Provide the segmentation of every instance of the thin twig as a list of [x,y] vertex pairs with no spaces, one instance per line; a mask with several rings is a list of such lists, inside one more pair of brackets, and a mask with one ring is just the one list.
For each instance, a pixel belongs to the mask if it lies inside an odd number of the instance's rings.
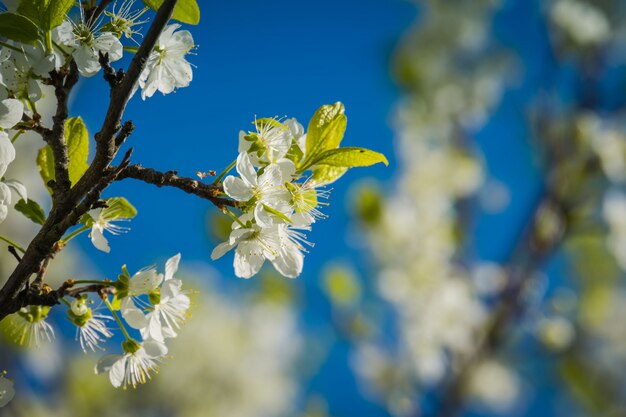
[[8,248],[9,253],[10,253],[16,258],[18,262],[21,262],[21,257],[14,246],[13,245],[9,245]]
[[224,194],[220,186],[205,184],[192,178],[178,176],[176,171],[159,172],[151,168],[144,168],[140,165],[132,165],[121,171],[118,177],[118,180],[129,178],[138,180],[161,187],[166,186],[177,188],[187,193],[198,196],[211,202],[220,208],[225,206],[238,207],[237,202],[226,198],[220,197]]

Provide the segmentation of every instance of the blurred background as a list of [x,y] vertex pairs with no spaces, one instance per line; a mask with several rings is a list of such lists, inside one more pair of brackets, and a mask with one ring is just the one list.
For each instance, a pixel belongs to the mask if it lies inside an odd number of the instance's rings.
[[[423,0],[212,1],[201,1],[201,25],[189,28],[198,47],[190,60],[195,67],[193,85],[166,97],[134,98],[125,116],[138,126],[127,144],[135,148],[132,162],[193,177],[197,171],[223,170],[235,157],[239,130],[248,130],[254,117],[289,116],[306,123],[320,105],[342,100],[349,120],[344,145],[367,147],[388,155],[391,165],[352,170],[332,187],[328,218],[316,224],[308,239],[316,244],[306,256],[303,275],[294,281],[277,276],[269,267],[250,281],[234,277],[231,255],[211,263],[210,252],[223,238],[224,220],[214,206],[178,191],[127,181],[114,184],[106,197],[125,196],[140,211],[126,234],[110,238],[111,254],[96,251],[86,235],[77,240],[54,261],[50,280],[115,278],[124,263],[131,272],[182,253],[181,276],[193,290],[191,318],[170,347],[170,357],[152,381],[134,390],[114,390],[106,377],[92,374],[97,357],[82,354],[61,308],[50,315],[58,339],[37,349],[23,349],[1,338],[0,365],[16,383],[16,398],[0,412],[1,416],[227,416],[231,417],[334,416],[626,416],[626,287],[626,143],[625,118],[626,4],[618,0]],[[83,80],[72,99],[71,114],[81,114],[92,133],[98,129],[108,102],[108,88],[99,77]],[[6,176],[21,179],[41,202],[47,194],[33,164],[40,142],[35,138],[18,141],[18,158]],[[32,223],[10,214],[0,233],[26,244],[35,232]],[[13,270],[14,259],[0,252],[0,282]]]

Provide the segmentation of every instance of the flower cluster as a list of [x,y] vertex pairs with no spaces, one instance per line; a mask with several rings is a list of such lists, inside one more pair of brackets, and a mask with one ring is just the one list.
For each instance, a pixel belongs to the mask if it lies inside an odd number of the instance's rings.
[[[87,281],[99,286],[99,292],[105,305],[109,308],[111,315],[97,313],[97,309],[90,307],[93,302],[84,294],[77,294],[73,301],[62,300],[68,305],[67,318],[76,328],[76,338],[84,352],[104,350],[101,345],[114,335],[110,324],[116,321],[125,339],[122,343],[124,354],[118,355],[107,355],[101,358],[96,367],[96,373],[109,373],[110,382],[116,387],[136,386],[150,379],[150,373],[155,371],[158,364],[167,353],[166,339],[176,337],[181,326],[186,318],[190,303],[188,291],[182,289],[182,281],[174,277],[180,261],[180,253],[166,261],[165,273],[158,273],[154,267],[143,269],[131,276],[125,268],[117,281]],[[37,347],[44,341],[52,341],[54,334],[53,327],[46,321],[50,307],[30,306],[21,309],[17,314],[13,315],[9,331],[14,340],[19,344]],[[131,336],[126,326],[137,331],[140,341]],[[117,313],[120,312],[127,325],[125,325]],[[114,294],[112,303],[108,293]]]
[[256,121],[256,132],[240,133],[240,153],[236,162],[236,170],[240,176],[227,176],[223,183],[224,191],[229,197],[241,203],[243,214],[234,221],[229,240],[217,246],[211,255],[213,259],[219,258],[232,249],[236,247],[234,265],[236,275],[243,278],[249,278],[256,274],[268,259],[283,276],[294,278],[301,273],[303,265],[303,249],[307,242],[301,230],[310,230],[310,225],[321,216],[317,210],[319,199],[327,195],[324,191],[320,191],[317,184],[310,181],[302,183],[297,182],[300,176],[293,161],[285,157],[291,147],[304,137],[302,125],[293,118],[284,124],[274,119],[262,119]]
[[[315,221],[325,217],[318,208],[325,204],[330,192],[323,187],[337,180],[350,167],[368,165],[387,161],[382,155],[361,148],[338,148],[343,135],[343,129],[331,130],[331,126],[346,126],[341,102],[331,106],[322,106],[312,120],[321,120],[317,126],[312,123],[315,132],[307,134],[301,124],[294,118],[283,121],[272,118],[258,119],[254,121],[255,130],[248,132],[241,131],[239,137],[239,153],[235,165],[238,176],[230,175],[223,180],[223,192],[235,201],[242,212],[239,216],[225,209],[227,213],[233,217],[232,230],[227,241],[218,245],[212,252],[211,259],[218,259],[230,250],[235,249],[234,264],[235,275],[242,278],[249,278],[258,273],[266,260],[271,262],[275,269],[285,277],[294,278],[301,274],[306,246],[312,246],[306,239],[304,232],[309,231]],[[310,177],[304,177],[305,171],[313,171]],[[337,136],[328,140],[331,133]],[[329,132],[325,138],[323,132]]]
[[[122,344],[123,354],[107,355],[101,358],[95,369],[97,373],[108,373],[112,386],[125,388],[129,386],[135,387],[151,378],[151,372],[156,371],[158,364],[168,352],[165,342],[167,338],[177,337],[177,331],[185,320],[190,304],[188,292],[182,289],[182,281],[174,277],[178,269],[180,254],[169,259],[166,263],[164,274],[159,274],[154,267],[143,269],[131,277],[125,268],[115,284],[115,300],[119,307],[113,307],[105,300],[117,320],[126,339]],[[118,308],[129,327],[138,330],[141,336],[141,341],[131,338],[115,311]]]

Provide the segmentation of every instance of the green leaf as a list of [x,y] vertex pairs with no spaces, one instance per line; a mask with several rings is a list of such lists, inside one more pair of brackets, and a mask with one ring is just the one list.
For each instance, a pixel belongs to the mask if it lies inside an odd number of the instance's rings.
[[[80,117],[75,117],[67,120],[65,124],[65,139],[68,149],[69,162],[68,171],[71,184],[74,185],[81,177],[88,168],[89,142],[89,137],[87,129]],[[38,169],[44,183],[47,186],[48,182],[55,179],[54,155],[50,146],[46,146],[39,150],[37,158]],[[47,188],[51,193],[51,188]]]
[[71,8],[74,3],[74,0],[47,0],[48,5],[43,15],[43,21],[41,22],[43,30],[50,30],[62,24],[68,12]]
[[37,157],[37,164],[40,175],[49,192],[52,193],[52,190],[49,188],[48,183],[55,178],[54,167],[54,158],[52,150],[49,146],[45,146],[39,150]]
[[363,148],[353,147],[344,147],[346,148],[333,149],[322,152],[318,157],[313,164],[316,165],[327,165],[337,167],[344,167],[348,168],[355,167],[361,167],[370,166],[379,163],[383,163],[388,167],[388,160],[383,154]]
[[[176,5],[173,12],[172,19],[185,23],[193,25],[197,25],[200,20],[200,11],[196,0],[179,0]],[[164,0],[143,0],[143,3],[148,7],[154,10],[158,10]]]
[[27,218],[37,224],[43,225],[46,221],[46,217],[44,211],[36,201],[28,199],[28,201],[25,201],[21,198],[18,203],[15,205],[15,209],[23,214]]
[[80,117],[75,117],[67,120],[65,124],[65,139],[68,147],[69,163],[68,170],[71,184],[74,185],[82,176],[88,167],[89,147],[89,135],[86,126]]
[[18,7],[17,12],[21,15],[31,20],[34,24],[42,26],[43,21],[45,13],[49,4],[49,0],[21,0]]
[[33,21],[26,17],[17,14],[9,13],[0,13],[0,36],[16,41],[24,43],[34,43],[39,37],[38,27]]
[[331,149],[337,148],[340,144],[346,129],[347,119],[344,113],[345,109],[342,103],[338,102],[333,105],[323,105],[316,111],[309,124],[307,133],[306,148],[306,159],[305,163],[314,159],[320,152]]
[[322,165],[314,169],[311,177],[311,181],[318,185],[325,185],[333,183],[337,180],[347,172],[348,168],[344,167],[338,167]]
[[137,210],[129,201],[122,197],[115,197],[106,199],[107,207],[102,210],[101,215],[102,218],[108,221],[116,220],[121,219],[129,219],[134,218],[137,214]]

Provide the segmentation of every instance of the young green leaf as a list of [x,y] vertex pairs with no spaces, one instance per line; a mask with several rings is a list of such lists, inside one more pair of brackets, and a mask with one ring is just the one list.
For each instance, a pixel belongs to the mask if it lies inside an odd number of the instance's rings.
[[49,146],[45,146],[39,150],[37,157],[37,164],[40,175],[49,192],[52,193],[51,189],[48,187],[48,183],[55,178],[54,167],[54,158],[52,150]]
[[[200,11],[196,0],[179,0],[176,5],[173,12],[172,19],[185,23],[193,25],[197,25],[200,20]],[[154,10],[158,10],[164,0],[143,0],[143,3],[148,7]]]
[[24,43],[33,43],[38,39],[39,35],[37,26],[33,21],[26,17],[17,14],[9,13],[0,13],[0,36],[4,37],[8,39]]
[[31,20],[36,26],[41,26],[44,19],[44,16],[48,6],[50,0],[20,0],[17,12],[21,15]]
[[311,178],[312,182],[318,185],[327,185],[333,183],[346,173],[348,169],[347,167],[338,167],[322,165],[314,169]]
[[109,221],[121,219],[129,219],[134,218],[137,214],[137,210],[129,201],[122,197],[114,197],[106,200],[107,207],[102,210],[101,217],[106,220]]
[[68,12],[74,3],[74,0],[47,0],[47,7],[43,15],[43,19],[41,23],[44,30],[50,30],[62,24]]
[[320,152],[331,149],[337,148],[340,144],[346,129],[347,119],[344,113],[345,109],[342,103],[338,102],[333,105],[326,105],[322,106],[316,111],[309,124],[307,133],[306,148],[306,153],[307,157],[305,163],[314,159]]
[[21,213],[27,218],[37,224],[43,225],[46,221],[46,217],[44,211],[36,201],[28,199],[28,201],[23,200],[25,199],[20,199],[16,205],[15,204],[15,209]]
[[347,167],[345,168],[370,166],[378,163],[383,163],[388,167],[388,160],[383,154],[363,148],[353,147],[346,147],[344,148],[332,149],[320,153],[313,163],[313,165],[327,165],[337,167]]
[[[65,124],[65,138],[68,149],[69,163],[68,171],[71,184],[74,185],[81,177],[88,168],[89,142],[89,137],[87,129],[80,117],[75,117],[67,120]],[[46,146],[40,149],[37,158],[38,169],[44,183],[47,187],[48,182],[55,179],[54,155],[50,146]]]
[[71,184],[74,185],[82,176],[88,167],[89,147],[89,135],[86,126],[80,117],[75,117],[67,120],[65,124],[65,139],[68,147],[69,165],[68,169]]

